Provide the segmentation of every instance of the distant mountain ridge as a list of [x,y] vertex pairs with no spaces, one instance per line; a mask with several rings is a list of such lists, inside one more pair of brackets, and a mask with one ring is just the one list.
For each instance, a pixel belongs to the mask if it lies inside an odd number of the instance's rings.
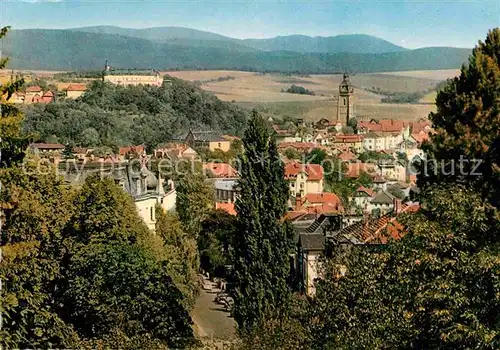
[[362,34],[355,34],[324,37],[313,37],[302,35],[297,35],[279,36],[267,39],[237,39],[209,32],[181,27],[157,27],[141,29],[132,29],[113,26],[96,26],[92,27],[75,28],[70,30],[93,33],[110,34],[115,34],[162,42],[169,42],[173,40],[184,40],[188,41],[195,40],[223,41],[241,45],[258,50],[267,51],[288,51],[304,53],[375,53],[398,52],[408,50],[408,49],[393,44],[388,41],[373,36]]
[[244,43],[254,48],[266,51],[291,51],[303,53],[378,53],[399,52],[409,50],[393,44],[385,40],[373,36],[362,34],[352,34],[350,35],[342,35],[326,37],[312,37],[301,35],[280,36],[269,39],[247,39],[243,40]]
[[325,38],[321,37],[312,38],[298,35],[265,39],[235,39],[212,33],[182,27],[169,27],[138,29],[131,29],[108,26],[100,26],[60,30],[38,29],[12,30],[3,41],[4,53],[11,57],[11,67],[24,69],[75,70],[101,69],[107,59],[114,67],[131,68],[153,68],[162,70],[179,69],[231,69],[238,70],[310,73],[355,72],[373,72],[407,70],[442,69],[458,68],[466,61],[471,50],[454,48],[428,48],[409,50],[378,38],[367,35],[345,35]]

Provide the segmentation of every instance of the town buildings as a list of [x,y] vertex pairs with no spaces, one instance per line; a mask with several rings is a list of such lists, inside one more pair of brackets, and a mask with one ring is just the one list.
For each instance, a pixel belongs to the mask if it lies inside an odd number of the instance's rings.
[[186,144],[182,143],[176,143],[171,142],[159,144],[153,152],[156,158],[167,158],[173,161],[182,160],[195,160],[199,158],[199,156],[197,152]]
[[75,99],[81,96],[85,93],[87,89],[85,85],[83,84],[70,84],[66,89],[66,97],[68,98]]
[[322,166],[317,164],[303,164],[296,162],[285,164],[284,170],[285,174],[285,178],[289,184],[290,192],[292,197],[298,196],[303,197],[310,193],[319,193],[323,192],[324,184],[324,171]]
[[106,82],[112,83],[117,85],[128,86],[146,85],[161,86],[163,82],[163,78],[158,71],[152,70],[121,69],[112,69],[106,62],[105,68],[103,72],[103,81]]
[[228,152],[230,150],[231,142],[216,133],[212,131],[196,131],[191,130],[184,136],[179,138],[193,148],[202,148],[207,149],[211,151],[220,150],[224,152]]
[[51,103],[55,101],[55,94],[50,90],[45,91],[39,86],[29,86],[24,93],[20,91],[16,92],[10,97],[9,102],[17,104],[26,104],[43,103],[48,104],[46,103]]

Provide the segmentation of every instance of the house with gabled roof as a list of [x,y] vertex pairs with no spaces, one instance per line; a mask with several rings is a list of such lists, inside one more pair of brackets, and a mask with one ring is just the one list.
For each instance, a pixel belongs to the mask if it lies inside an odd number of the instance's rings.
[[182,143],[163,143],[159,144],[153,152],[156,158],[167,158],[172,161],[176,161],[182,159],[192,160],[200,158],[197,152],[186,144]]
[[75,99],[81,96],[86,92],[87,88],[84,84],[70,84],[66,89],[66,97],[69,98]]
[[190,147],[195,148],[204,148],[209,150],[214,151],[218,149],[224,152],[228,152],[230,150],[230,146],[231,142],[213,131],[196,131],[190,130],[183,138],[182,136],[183,141],[187,143]]
[[362,209],[367,208],[368,205],[371,201],[376,196],[376,192],[373,190],[364,186],[360,186],[349,199],[352,204],[357,207]]
[[368,207],[369,212],[374,216],[384,215],[393,210],[395,201],[398,200],[392,194],[385,190],[382,190],[374,197],[370,201]]
[[360,135],[336,134],[333,140],[333,144],[335,148],[342,147],[346,147],[360,154],[363,150],[363,135]]
[[315,284],[320,274],[321,265],[321,258],[325,250],[326,236],[320,233],[308,233],[306,234],[300,234],[297,246],[297,270],[299,277],[299,290],[309,296],[313,296],[315,294],[316,288]]
[[208,162],[210,163],[205,163],[203,164],[203,168],[208,174],[206,175],[212,176],[216,178],[237,178],[238,176],[237,171],[233,168],[231,164],[227,163],[222,163]]
[[284,168],[285,178],[289,184],[290,192],[292,197],[298,196],[303,197],[310,193],[319,193],[323,192],[324,180],[323,181],[324,171],[322,166],[318,164],[303,164],[296,162],[287,163]]
[[343,207],[342,202],[338,196],[334,193],[328,192],[322,192],[320,193],[308,193],[303,197],[296,195],[295,198],[295,205],[294,210],[317,214],[317,215],[325,213],[340,213],[344,211]]
[[316,281],[321,278],[321,258],[328,252],[328,248],[335,245],[348,246],[370,246],[386,244],[391,239],[399,240],[405,233],[403,225],[397,220],[400,215],[414,212],[419,209],[419,205],[414,203],[404,204],[396,200],[393,210],[377,218],[364,217],[360,222],[347,226],[343,224],[342,216],[338,214],[322,214],[306,228],[301,228],[297,238],[296,270],[301,292],[309,295],[314,295],[316,288]]

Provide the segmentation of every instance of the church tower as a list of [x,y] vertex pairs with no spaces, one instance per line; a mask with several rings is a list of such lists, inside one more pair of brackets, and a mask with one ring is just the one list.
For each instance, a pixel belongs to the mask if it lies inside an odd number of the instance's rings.
[[348,123],[349,119],[354,117],[354,90],[349,80],[349,76],[346,72],[343,76],[343,80],[339,86],[338,105],[337,110],[337,122],[343,122]]

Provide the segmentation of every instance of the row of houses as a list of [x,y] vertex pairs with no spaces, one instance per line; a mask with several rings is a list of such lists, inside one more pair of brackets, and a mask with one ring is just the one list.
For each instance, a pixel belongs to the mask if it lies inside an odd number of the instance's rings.
[[[286,148],[290,147],[300,151],[306,148],[321,147],[333,149],[347,148],[357,153],[361,153],[365,151],[374,151],[395,150],[404,151],[410,149],[415,149],[424,141],[428,139],[428,135],[432,130],[429,121],[412,122],[391,120],[373,120],[368,122],[360,122],[358,127],[357,134],[346,134],[342,132],[343,125],[339,124],[333,128],[335,130],[327,129],[317,129],[312,133],[297,132],[293,133],[281,129],[275,125],[273,127],[276,134],[277,142],[281,148]],[[320,128],[325,124],[319,124]]]
[[[51,103],[55,101],[56,97],[55,93],[53,91],[49,90],[44,91],[40,86],[31,86],[26,88],[25,92],[20,91],[14,92],[8,101],[12,103],[19,104],[30,104],[41,103],[46,104]],[[84,84],[70,84],[65,90],[66,97],[69,98],[75,99],[81,96],[85,93],[87,89]]]
[[[405,233],[403,225],[397,220],[403,215],[415,212],[419,209],[418,203],[403,203],[395,199],[393,210],[377,218],[368,218],[353,224],[344,224],[341,214],[333,213],[324,213],[312,221],[307,217],[302,217],[292,221],[296,228],[297,232],[295,239],[297,249],[293,255],[294,269],[300,284],[300,291],[308,295],[314,295],[316,290],[316,281],[322,277],[322,268],[321,257],[328,254],[335,246],[345,250],[356,249],[372,249],[385,244],[390,240],[399,240]],[[346,271],[345,267],[340,267],[339,279]]]

